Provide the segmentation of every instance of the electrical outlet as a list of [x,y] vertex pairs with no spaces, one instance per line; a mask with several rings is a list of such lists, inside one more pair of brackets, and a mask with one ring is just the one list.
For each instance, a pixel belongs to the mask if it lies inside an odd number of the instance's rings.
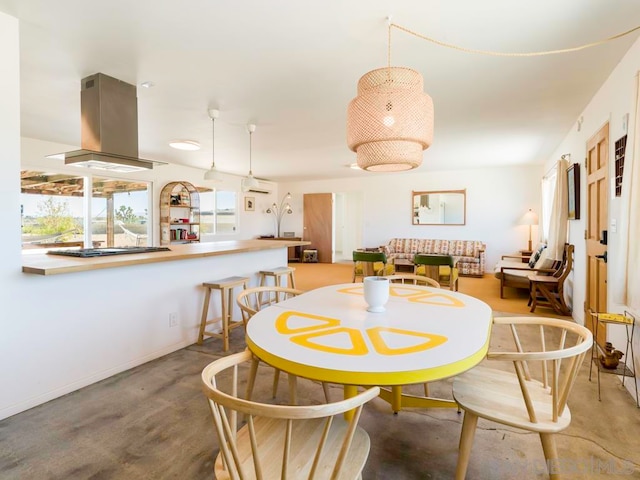
[[174,327],[178,326],[179,322],[178,317],[178,313],[176,312],[172,312],[170,313],[169,314],[169,327]]

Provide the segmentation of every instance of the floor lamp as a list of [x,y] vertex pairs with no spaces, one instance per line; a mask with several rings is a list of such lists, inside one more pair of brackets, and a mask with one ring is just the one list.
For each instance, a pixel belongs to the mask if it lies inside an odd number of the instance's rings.
[[530,208],[522,217],[519,223],[523,225],[528,225],[529,229],[528,251],[532,251],[532,225],[538,225],[538,216]]

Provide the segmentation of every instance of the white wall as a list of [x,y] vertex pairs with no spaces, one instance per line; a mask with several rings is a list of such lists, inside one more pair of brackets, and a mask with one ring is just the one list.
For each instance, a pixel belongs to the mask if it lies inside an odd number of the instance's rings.
[[[0,251],[0,300],[4,308],[0,338],[0,419],[14,414],[139,364],[193,343],[196,339],[204,293],[200,285],[202,281],[233,275],[251,276],[254,284],[256,270],[286,263],[286,249],[110,269],[106,270],[49,276],[30,275],[21,273],[20,216],[20,168],[39,168],[54,172],[77,172],[77,168],[64,166],[61,161],[43,158],[49,154],[72,150],[78,146],[56,144],[20,137],[19,42],[19,25],[16,19],[0,12],[0,65],[4,66],[0,80],[0,178],[0,190],[3,200],[0,205],[2,247]],[[247,194],[256,197],[256,212],[244,212],[244,194],[238,194],[239,232],[233,238],[245,239],[272,232],[272,223],[264,211],[278,196],[277,185],[271,195]],[[205,170],[166,165],[144,173],[115,175],[121,178],[153,181],[153,210],[156,215],[160,189],[169,181],[185,180],[198,185],[207,185],[202,179]],[[240,177],[226,176],[224,187],[240,191]],[[168,315],[177,311],[180,323],[178,328],[169,328]],[[219,301],[214,301],[211,310],[212,316],[219,312]],[[153,218],[155,235],[158,239],[157,218]]]
[[[379,175],[362,172],[359,179],[335,179],[280,184],[280,190],[292,192],[292,205],[294,212],[291,222],[297,231],[302,231],[303,203],[303,193],[361,193],[363,202],[361,235],[362,243],[356,247],[371,247],[387,244],[392,237],[409,237],[445,239],[480,240],[486,243],[487,270],[491,272],[500,255],[515,252],[528,246],[528,228],[517,224],[521,216],[530,208],[539,213],[541,167],[527,166],[477,169],[460,171],[442,171]],[[467,203],[466,226],[455,226],[412,225],[412,191],[439,190],[455,190],[466,189]],[[428,162],[428,152],[424,162]],[[534,227],[534,239],[537,231]]]
[[[15,179],[3,182],[5,200],[0,207],[6,220],[0,269],[4,310],[16,312],[12,315],[4,314],[0,341],[0,373],[0,419],[14,414],[127,369],[189,345],[196,341],[204,293],[201,282],[233,275],[249,276],[255,286],[257,270],[286,264],[286,249],[128,267],[52,276],[21,274],[19,195],[20,149],[18,95],[18,79],[10,83],[5,77],[0,79],[0,157],[7,160],[0,163],[3,179]],[[239,194],[239,234],[215,239],[250,238],[271,232],[271,220],[263,211],[277,194],[275,189],[272,195],[246,194],[256,197],[256,212],[244,212],[243,194]],[[48,171],[77,172],[77,167],[64,167],[59,160],[43,159],[44,155],[68,150],[73,147],[30,139],[22,139],[24,168],[42,168]],[[153,206],[159,205],[159,191],[167,182],[178,179],[202,185],[203,170],[166,165],[149,172],[116,176],[153,181]],[[231,176],[225,180],[225,188],[239,189],[240,178]],[[169,328],[168,315],[174,311],[178,314],[180,328]],[[220,313],[219,297],[212,297],[211,318]],[[0,49],[10,43],[0,36]],[[4,37],[7,31],[0,22],[0,31]],[[159,230],[156,224],[154,231],[156,240]]]
[[[624,299],[625,279],[624,268],[627,252],[627,220],[625,203],[628,202],[630,172],[632,168],[639,168],[638,159],[632,157],[634,149],[636,76],[640,66],[640,39],[629,50],[582,112],[575,119],[582,118],[581,126],[579,132],[577,122],[572,128],[551,157],[547,160],[545,170],[553,165],[562,154],[571,153],[571,163],[579,163],[581,174],[581,219],[569,222],[569,242],[575,245],[575,265],[572,283],[574,309],[573,316],[576,321],[583,324],[585,320],[583,307],[586,296],[586,247],[584,239],[584,232],[586,228],[586,175],[585,164],[587,140],[609,121],[609,178],[613,180],[615,160],[614,149],[616,140],[628,133],[625,161],[623,191],[621,197],[616,197],[610,181],[609,210],[609,226],[615,221],[617,225],[617,232],[609,227],[608,242],[608,311],[620,312],[627,308]],[[610,341],[621,351],[626,343],[624,329],[613,326],[608,329]],[[623,116],[629,114],[628,132],[623,131]],[[640,336],[636,336],[635,351],[640,353]],[[631,205],[632,215],[637,215],[638,205]],[[640,366],[640,358],[636,358],[635,372]],[[625,382],[631,391],[630,382]]]

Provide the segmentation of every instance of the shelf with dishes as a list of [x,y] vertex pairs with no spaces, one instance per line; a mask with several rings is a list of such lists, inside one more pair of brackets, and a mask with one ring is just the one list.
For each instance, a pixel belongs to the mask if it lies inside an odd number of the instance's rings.
[[165,245],[173,243],[191,243],[200,241],[200,208],[199,195],[195,186],[188,182],[181,181],[179,182],[171,182],[163,187],[160,197],[160,244]]

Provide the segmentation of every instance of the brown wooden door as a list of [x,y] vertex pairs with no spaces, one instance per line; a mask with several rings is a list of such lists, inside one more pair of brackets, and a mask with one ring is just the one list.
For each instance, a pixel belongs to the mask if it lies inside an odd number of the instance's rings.
[[[607,246],[601,243],[602,232],[607,230],[608,220],[608,211],[609,125],[605,124],[587,143],[587,157],[586,161],[587,181],[587,202],[586,257],[586,282],[585,323],[588,328],[592,329],[592,321],[589,311],[598,312],[605,312],[607,308],[607,265],[602,256],[606,253]],[[606,330],[601,323],[598,332],[597,342],[603,346],[606,339]]]
[[312,242],[308,248],[318,249],[318,261],[322,263],[332,263],[333,259],[332,248],[333,244],[332,240],[333,236],[333,195],[330,193],[322,193],[318,194],[304,194],[303,201],[303,240]]

